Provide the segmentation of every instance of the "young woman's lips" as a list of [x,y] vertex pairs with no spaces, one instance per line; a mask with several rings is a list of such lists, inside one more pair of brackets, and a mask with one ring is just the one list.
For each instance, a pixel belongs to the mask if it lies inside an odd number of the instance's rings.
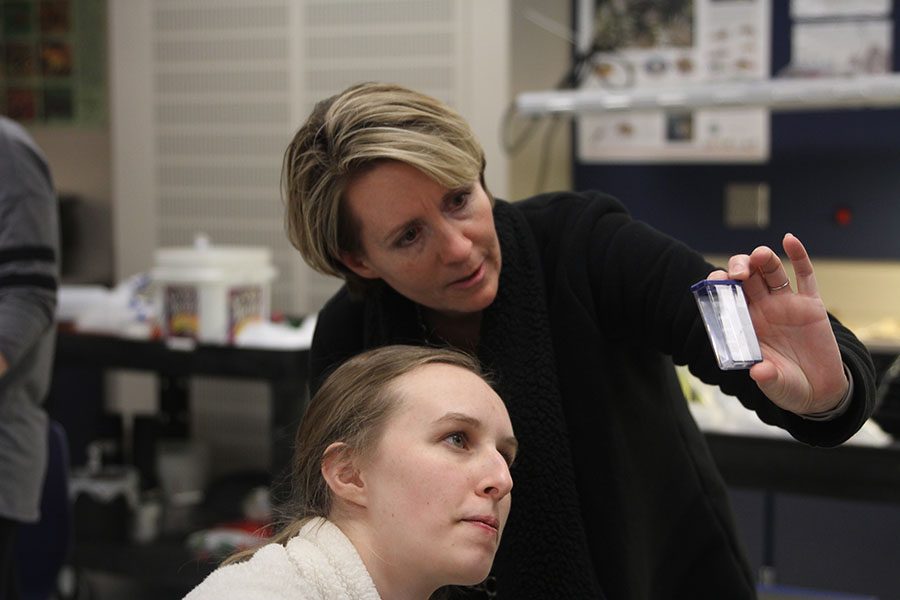
[[486,265],[486,261],[483,261],[476,270],[466,277],[459,279],[451,283],[450,287],[461,290],[469,289],[479,284],[485,278]]
[[468,519],[464,519],[464,521],[473,525],[485,532],[494,535],[499,535],[499,524],[496,519],[489,517],[475,517]]

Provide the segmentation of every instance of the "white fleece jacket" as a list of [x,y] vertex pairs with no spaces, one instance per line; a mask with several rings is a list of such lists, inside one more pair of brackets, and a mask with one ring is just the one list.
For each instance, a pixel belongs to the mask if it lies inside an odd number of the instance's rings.
[[373,582],[354,546],[336,525],[323,518],[315,518],[304,525],[299,533],[285,545],[269,544],[261,548],[247,561],[222,567],[213,572],[199,585],[186,596],[185,600],[381,600]]

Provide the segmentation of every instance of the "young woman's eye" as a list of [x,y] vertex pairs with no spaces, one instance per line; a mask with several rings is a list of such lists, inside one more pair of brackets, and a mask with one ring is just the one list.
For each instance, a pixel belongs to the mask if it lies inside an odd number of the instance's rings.
[[465,448],[467,444],[467,439],[466,435],[462,432],[454,432],[445,437],[445,441],[446,441],[451,445],[455,447],[461,448]]

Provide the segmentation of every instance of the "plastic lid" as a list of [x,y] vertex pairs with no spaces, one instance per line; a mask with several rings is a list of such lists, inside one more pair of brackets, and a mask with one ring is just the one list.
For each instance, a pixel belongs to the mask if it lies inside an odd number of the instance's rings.
[[211,244],[208,237],[198,233],[193,246],[167,247],[157,249],[154,254],[155,263],[157,267],[171,268],[236,267],[265,267],[271,264],[272,254],[270,248],[255,246],[220,245]]
[[692,285],[690,289],[695,292],[708,286],[715,285],[733,285],[742,286],[742,281],[730,279],[718,280],[704,279]]
[[222,283],[255,282],[260,283],[270,281],[277,275],[277,270],[270,266],[255,266],[248,268],[243,264],[237,266],[233,264],[229,267],[162,266],[154,267],[151,271],[154,280],[175,283]]

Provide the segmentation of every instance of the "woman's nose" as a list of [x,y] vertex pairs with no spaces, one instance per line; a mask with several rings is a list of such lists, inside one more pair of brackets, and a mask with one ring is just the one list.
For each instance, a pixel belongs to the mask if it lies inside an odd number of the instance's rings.
[[443,228],[440,242],[441,246],[439,252],[441,260],[446,264],[451,264],[468,261],[472,247],[472,242],[463,230],[458,226],[453,224],[448,224]]
[[509,467],[505,459],[498,452],[496,456],[491,458],[490,463],[486,468],[486,472],[483,480],[479,488],[481,494],[487,496],[491,496],[497,499],[502,498],[511,492],[513,483]]

